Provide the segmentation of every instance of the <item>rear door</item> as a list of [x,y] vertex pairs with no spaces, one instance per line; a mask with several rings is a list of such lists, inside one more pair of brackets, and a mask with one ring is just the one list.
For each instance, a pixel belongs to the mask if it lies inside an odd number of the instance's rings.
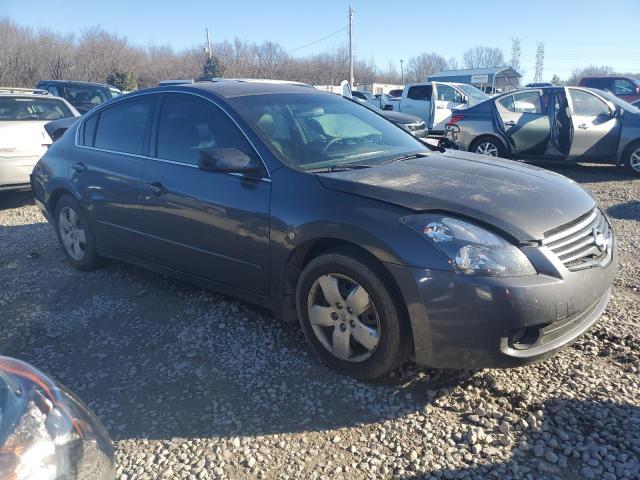
[[620,130],[620,122],[615,113],[602,98],[587,90],[571,87],[566,89],[571,119],[571,142],[569,155],[573,157],[609,157],[616,154]]
[[495,102],[501,128],[506,136],[512,153],[517,154],[531,155],[544,153],[548,144],[551,132],[547,97],[542,95],[542,90],[528,90],[521,92],[499,97]]
[[416,116],[422,119],[428,124],[430,119],[432,92],[432,85],[422,84],[413,84],[406,87],[401,100],[400,108],[401,112]]
[[[155,262],[217,283],[261,294],[268,294],[269,240],[269,212],[271,183],[259,157],[241,131],[223,110],[206,99],[192,94],[178,93],[164,95],[157,118],[152,149],[153,160],[149,160],[144,176],[144,189],[148,253]],[[248,155],[264,169],[262,175],[249,177],[237,174],[208,172],[197,168],[201,150],[208,148],[237,148]]]
[[432,129],[436,131],[444,131],[446,126],[450,119],[452,110],[461,108],[465,105],[463,93],[451,85],[441,83],[437,82],[433,82],[433,101],[434,103]]
[[141,186],[149,145],[150,128],[157,97],[156,95],[141,95],[115,104],[88,117],[80,127],[78,134],[78,151],[76,156],[69,161],[71,180],[94,221],[97,240],[100,247],[111,251],[144,257],[143,208],[141,193]]

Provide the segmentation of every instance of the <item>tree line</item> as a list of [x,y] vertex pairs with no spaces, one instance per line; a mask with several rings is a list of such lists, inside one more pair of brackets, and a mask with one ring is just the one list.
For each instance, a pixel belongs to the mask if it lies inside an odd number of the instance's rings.
[[[212,59],[200,46],[177,51],[168,45],[143,47],[131,44],[125,37],[97,27],[85,29],[78,35],[22,26],[7,18],[0,20],[0,86],[32,87],[41,79],[67,79],[108,83],[125,90],[155,86],[162,80],[223,76],[231,78],[267,78],[297,81],[318,85],[336,85],[349,76],[349,57],[347,46],[333,48],[324,52],[302,56],[294,55],[277,43],[269,41],[257,43],[237,39],[212,44]],[[419,54],[404,61],[404,72],[400,72],[396,64],[391,63],[385,68],[380,68],[373,59],[367,60],[356,58],[353,64],[357,83],[377,82],[395,84],[423,81],[431,74],[442,70],[464,68],[479,68],[506,65],[501,49],[478,45],[465,51],[460,62],[455,58],[446,59],[436,52]],[[577,83],[584,72],[576,71],[567,82]],[[589,67],[588,71],[612,71],[609,67]]]

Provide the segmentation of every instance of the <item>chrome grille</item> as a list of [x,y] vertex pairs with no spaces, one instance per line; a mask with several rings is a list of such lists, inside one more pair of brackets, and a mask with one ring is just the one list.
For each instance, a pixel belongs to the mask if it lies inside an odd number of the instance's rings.
[[592,212],[558,231],[551,231],[546,234],[542,244],[550,249],[569,270],[578,270],[607,262],[611,256],[613,238],[611,229],[605,217],[599,209],[594,209]]

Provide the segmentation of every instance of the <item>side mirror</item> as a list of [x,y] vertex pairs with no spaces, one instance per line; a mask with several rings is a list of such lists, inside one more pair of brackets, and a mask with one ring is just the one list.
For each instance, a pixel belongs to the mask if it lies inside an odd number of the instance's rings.
[[244,173],[242,174],[257,173],[259,169],[253,159],[237,148],[209,148],[200,150],[200,156],[198,164],[199,169],[209,172],[222,173]]
[[393,106],[389,104],[385,104],[382,109],[388,111],[389,111],[393,110]]

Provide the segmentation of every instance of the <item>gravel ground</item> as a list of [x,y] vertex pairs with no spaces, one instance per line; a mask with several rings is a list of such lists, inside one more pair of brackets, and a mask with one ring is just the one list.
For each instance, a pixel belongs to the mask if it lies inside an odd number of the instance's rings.
[[88,274],[75,271],[64,260],[53,233],[32,203],[28,193],[0,196],[0,353],[24,359],[49,372],[77,393],[102,418],[117,446],[117,479],[188,478],[309,478],[406,478],[528,478],[597,479],[640,478],[640,210],[640,182],[609,166],[560,166],[553,169],[578,181],[595,194],[612,221],[619,243],[620,268],[610,303],[603,317],[580,341],[545,363],[511,370],[441,371],[406,369],[382,384],[366,384],[335,374],[318,363],[306,347],[300,329],[275,322],[269,313],[250,305],[116,262]]

